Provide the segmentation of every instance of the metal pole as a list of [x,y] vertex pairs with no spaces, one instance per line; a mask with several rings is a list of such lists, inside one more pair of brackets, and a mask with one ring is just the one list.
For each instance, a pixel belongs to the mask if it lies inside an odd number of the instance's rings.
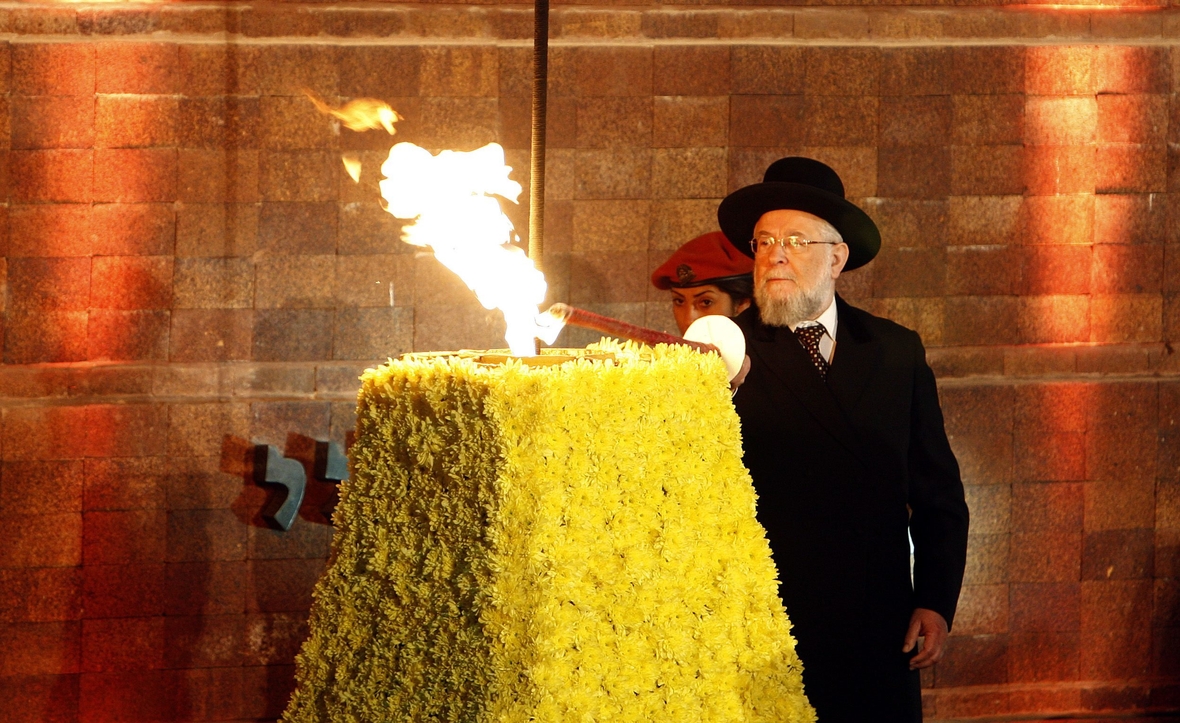
[[532,110],[529,233],[528,255],[538,269],[543,271],[542,261],[543,251],[545,156],[549,15],[549,0],[535,0],[535,15]]

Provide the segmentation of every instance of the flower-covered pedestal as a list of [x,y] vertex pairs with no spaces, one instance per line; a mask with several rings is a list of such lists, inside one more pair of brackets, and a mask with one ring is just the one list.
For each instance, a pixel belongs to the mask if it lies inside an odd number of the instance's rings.
[[602,343],[565,363],[492,362],[478,355],[414,355],[365,373],[359,397],[357,439],[351,450],[351,479],[342,486],[330,567],[317,586],[308,639],[298,659],[297,686],[285,721],[492,721],[510,723],[533,721],[813,721],[764,533],[755,518],[755,494],[741,459],[740,435],[721,359],[679,347],[643,347]]

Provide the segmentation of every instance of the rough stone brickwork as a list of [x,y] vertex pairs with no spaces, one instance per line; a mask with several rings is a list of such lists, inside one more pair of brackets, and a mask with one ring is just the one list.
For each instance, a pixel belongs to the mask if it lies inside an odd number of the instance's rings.
[[[323,513],[333,488],[313,481],[299,520],[287,534],[267,529],[259,515],[269,493],[251,482],[247,445],[265,441],[306,462],[314,439],[345,440],[359,370],[399,352],[498,346],[499,322],[435,261],[398,242],[398,225],[378,206],[375,179],[389,136],[335,130],[298,92],[305,86],[334,102],[365,95],[386,99],[406,117],[396,137],[436,149],[502,142],[526,189],[531,21],[528,5],[0,4],[0,408],[0,721],[251,720],[279,715],[331,533]],[[925,678],[928,719],[1065,712],[1180,709],[1180,363],[1172,345],[1180,330],[1180,14],[1164,2],[1092,3],[1080,8],[867,2],[855,6],[689,5],[554,6],[545,261],[552,297],[636,322],[672,328],[666,300],[647,283],[648,272],[691,235],[713,229],[716,202],[784,153],[807,153],[832,163],[883,229],[886,248],[875,262],[841,280],[848,299],[921,330],[940,378],[948,428],[963,467],[973,518],[969,570],[948,659]],[[359,186],[344,175],[341,153],[359,152],[365,165]],[[523,235],[526,212],[511,211]]]

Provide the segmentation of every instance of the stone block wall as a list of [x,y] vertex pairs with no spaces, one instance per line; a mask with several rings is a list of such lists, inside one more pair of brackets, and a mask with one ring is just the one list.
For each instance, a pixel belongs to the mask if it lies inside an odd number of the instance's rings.
[[[375,180],[390,137],[335,128],[300,94],[305,87],[335,103],[362,95],[385,99],[405,117],[396,137],[438,150],[500,142],[527,189],[532,8],[499,4],[29,4],[0,6],[0,526],[0,722],[261,720],[282,712],[315,581],[327,556],[332,485],[316,479],[290,532],[269,530],[260,514],[271,492],[252,482],[250,444],[271,443],[309,467],[314,440],[346,441],[359,371],[399,352],[500,346],[501,323],[431,257],[398,241],[399,224],[379,207]],[[561,5],[553,7],[545,269],[552,297],[638,323],[673,329],[669,305],[647,276],[682,241],[714,228],[716,203],[783,154],[804,153],[830,162],[885,234],[881,257],[840,281],[849,300],[921,331],[939,377],[949,432],[964,471],[973,518],[968,575],[948,658],[924,678],[927,719],[1180,710],[1180,382],[1180,223],[1176,150],[1180,141],[1180,12],[1159,1],[1069,8],[980,3],[778,6],[734,2],[722,5]],[[359,185],[344,174],[342,153],[363,159]],[[509,214],[525,236],[527,198]],[[583,345],[592,337],[572,331],[559,343]]]

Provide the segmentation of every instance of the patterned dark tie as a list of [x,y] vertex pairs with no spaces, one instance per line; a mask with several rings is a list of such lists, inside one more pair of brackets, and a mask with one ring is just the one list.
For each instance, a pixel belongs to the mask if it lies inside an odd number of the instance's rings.
[[819,372],[821,379],[825,379],[830,365],[821,352],[819,346],[820,340],[826,333],[825,327],[821,325],[804,326],[796,327],[794,332]]

